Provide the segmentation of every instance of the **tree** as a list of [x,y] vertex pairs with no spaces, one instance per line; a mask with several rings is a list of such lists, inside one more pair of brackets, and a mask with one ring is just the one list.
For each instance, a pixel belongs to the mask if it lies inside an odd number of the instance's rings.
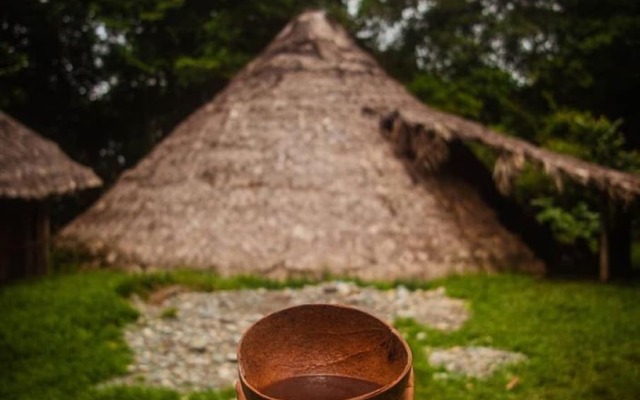
[[[463,113],[532,140],[542,127],[542,119],[558,108],[569,108],[606,116],[611,120],[623,120],[621,129],[632,144],[638,146],[640,141],[633,133],[638,131],[640,118],[634,109],[632,99],[640,83],[640,40],[640,3],[634,0],[617,0],[604,2],[595,0],[362,0],[358,18],[362,38],[370,46],[378,48],[382,60],[399,56],[403,60],[400,66],[396,61],[389,62],[390,70],[400,79],[407,83],[418,81],[416,87],[421,98],[449,109],[458,106]],[[452,104],[447,92],[455,92],[461,101]]]
[[179,121],[222,88],[237,71],[267,44],[270,39],[299,11],[310,6],[324,6],[341,19],[346,15],[342,3],[336,0],[304,2],[285,0],[247,2],[227,0],[145,0],[130,2],[115,0],[6,0],[0,22],[0,108],[60,143],[73,157],[92,166],[110,183],[123,169],[134,164]]

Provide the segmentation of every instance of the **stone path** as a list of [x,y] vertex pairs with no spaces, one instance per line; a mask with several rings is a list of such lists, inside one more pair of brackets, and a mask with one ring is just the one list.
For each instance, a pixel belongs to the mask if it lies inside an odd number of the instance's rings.
[[[274,291],[263,289],[198,293],[183,291],[178,287],[164,289],[154,295],[146,302],[139,299],[133,299],[134,304],[141,314],[137,322],[129,326],[125,332],[125,337],[136,358],[129,368],[129,374],[107,384],[143,384],[189,391],[195,391],[230,387],[237,378],[236,350],[242,334],[249,326],[267,314],[291,306],[309,303],[323,303],[351,305],[371,313],[390,323],[398,318],[413,318],[416,322],[436,329],[449,331],[459,329],[469,317],[467,305],[461,300],[447,297],[443,288],[427,291],[410,291],[401,286],[393,290],[383,291],[344,282],[330,282],[295,290],[289,289]],[[434,363],[447,369],[453,365],[455,372],[460,372],[460,362],[450,360],[457,358],[455,354],[433,352]],[[485,358],[486,352],[475,358],[463,352],[463,359],[473,361],[472,376],[478,368],[492,374],[495,362],[486,367],[473,360]]]
[[524,354],[511,352],[484,347],[473,347],[456,347],[449,349],[436,349],[431,351],[429,355],[429,363],[434,366],[442,367],[450,373],[481,379],[487,378],[494,373],[499,368],[506,365],[522,362],[528,360]]

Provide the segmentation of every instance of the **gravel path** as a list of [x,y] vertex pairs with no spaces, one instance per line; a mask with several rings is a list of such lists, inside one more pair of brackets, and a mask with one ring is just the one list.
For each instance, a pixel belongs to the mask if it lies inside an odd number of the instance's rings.
[[[444,289],[410,291],[401,286],[392,290],[382,291],[344,282],[332,282],[298,289],[271,291],[264,289],[197,293],[184,291],[177,287],[164,289],[156,293],[146,302],[139,299],[133,299],[134,305],[140,312],[140,318],[126,329],[125,338],[135,355],[127,376],[111,381],[106,385],[143,384],[186,391],[197,391],[230,387],[237,378],[236,350],[242,334],[249,326],[267,314],[287,307],[309,303],[325,303],[350,305],[369,312],[388,322],[392,322],[397,318],[413,318],[416,322],[439,330],[452,331],[460,328],[469,317],[467,304],[461,300],[447,297]],[[480,377],[488,376],[504,361],[515,361],[508,356],[491,354],[490,349],[452,350],[441,349],[430,354],[432,364],[442,366],[448,371]],[[489,363],[485,362],[488,355],[493,357]]]
[[[456,347],[449,349],[435,349],[429,353],[429,363],[432,365],[442,367],[451,374],[483,379],[487,378],[503,366],[526,361],[527,357],[523,354],[494,349],[486,347],[473,347]],[[446,376],[438,375],[442,377]]]

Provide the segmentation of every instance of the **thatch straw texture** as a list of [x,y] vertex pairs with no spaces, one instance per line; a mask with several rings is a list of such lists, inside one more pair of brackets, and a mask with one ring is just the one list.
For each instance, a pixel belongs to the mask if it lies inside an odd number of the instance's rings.
[[82,189],[100,186],[103,182],[90,169],[73,161],[54,143],[40,136],[4,113],[0,112],[0,198],[19,199],[42,199],[52,195],[59,195]]
[[61,245],[82,246],[114,263],[154,267],[185,266],[216,269],[223,274],[260,273],[276,277],[304,274],[318,275],[327,272],[370,278],[416,277],[429,278],[455,272],[509,268],[538,270],[542,267],[526,246],[499,223],[494,212],[466,182],[450,174],[410,174],[407,166],[379,132],[379,121],[362,110],[367,109],[407,110],[419,116],[431,113],[398,83],[389,78],[371,57],[357,47],[344,30],[318,12],[306,12],[291,22],[259,57],[248,65],[219,96],[195,112],[133,169],[123,174],[115,186],[86,213],[64,229],[60,238]]
[[[494,176],[496,183],[502,192],[508,193],[514,180],[523,169],[526,161],[543,169],[554,181],[559,190],[562,190],[564,180],[570,180],[585,186],[595,187],[613,199],[625,203],[630,203],[640,198],[640,177],[584,161],[571,156],[553,152],[539,147],[520,139],[500,134],[478,123],[431,109],[426,108],[423,112],[409,114],[394,112],[384,116],[391,128],[387,134],[392,139],[401,133],[407,136],[406,142],[413,144],[410,150],[420,154],[417,158],[428,164],[432,162],[432,151],[425,152],[426,147],[433,150],[433,146],[426,146],[415,143],[428,138],[438,138],[440,142],[449,143],[455,141],[479,143],[498,151],[500,155],[494,168]],[[437,161],[442,162],[446,160],[446,154]]]

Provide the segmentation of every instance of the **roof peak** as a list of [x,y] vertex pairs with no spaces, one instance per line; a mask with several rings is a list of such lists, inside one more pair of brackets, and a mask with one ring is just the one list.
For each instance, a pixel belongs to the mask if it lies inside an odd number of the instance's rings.
[[359,47],[344,27],[327,15],[326,11],[314,9],[303,12],[291,20],[261,54],[250,63],[241,73],[236,76],[236,81],[245,79],[250,75],[267,71],[275,71],[279,74],[304,70],[340,70],[344,72],[373,73],[379,72],[379,68],[373,58]]
[[324,40],[330,41],[342,46],[352,45],[351,37],[344,28],[330,18],[324,10],[316,9],[311,9],[301,13],[290,22],[278,35],[274,41],[277,42],[292,37],[299,39],[304,39],[313,41]]

